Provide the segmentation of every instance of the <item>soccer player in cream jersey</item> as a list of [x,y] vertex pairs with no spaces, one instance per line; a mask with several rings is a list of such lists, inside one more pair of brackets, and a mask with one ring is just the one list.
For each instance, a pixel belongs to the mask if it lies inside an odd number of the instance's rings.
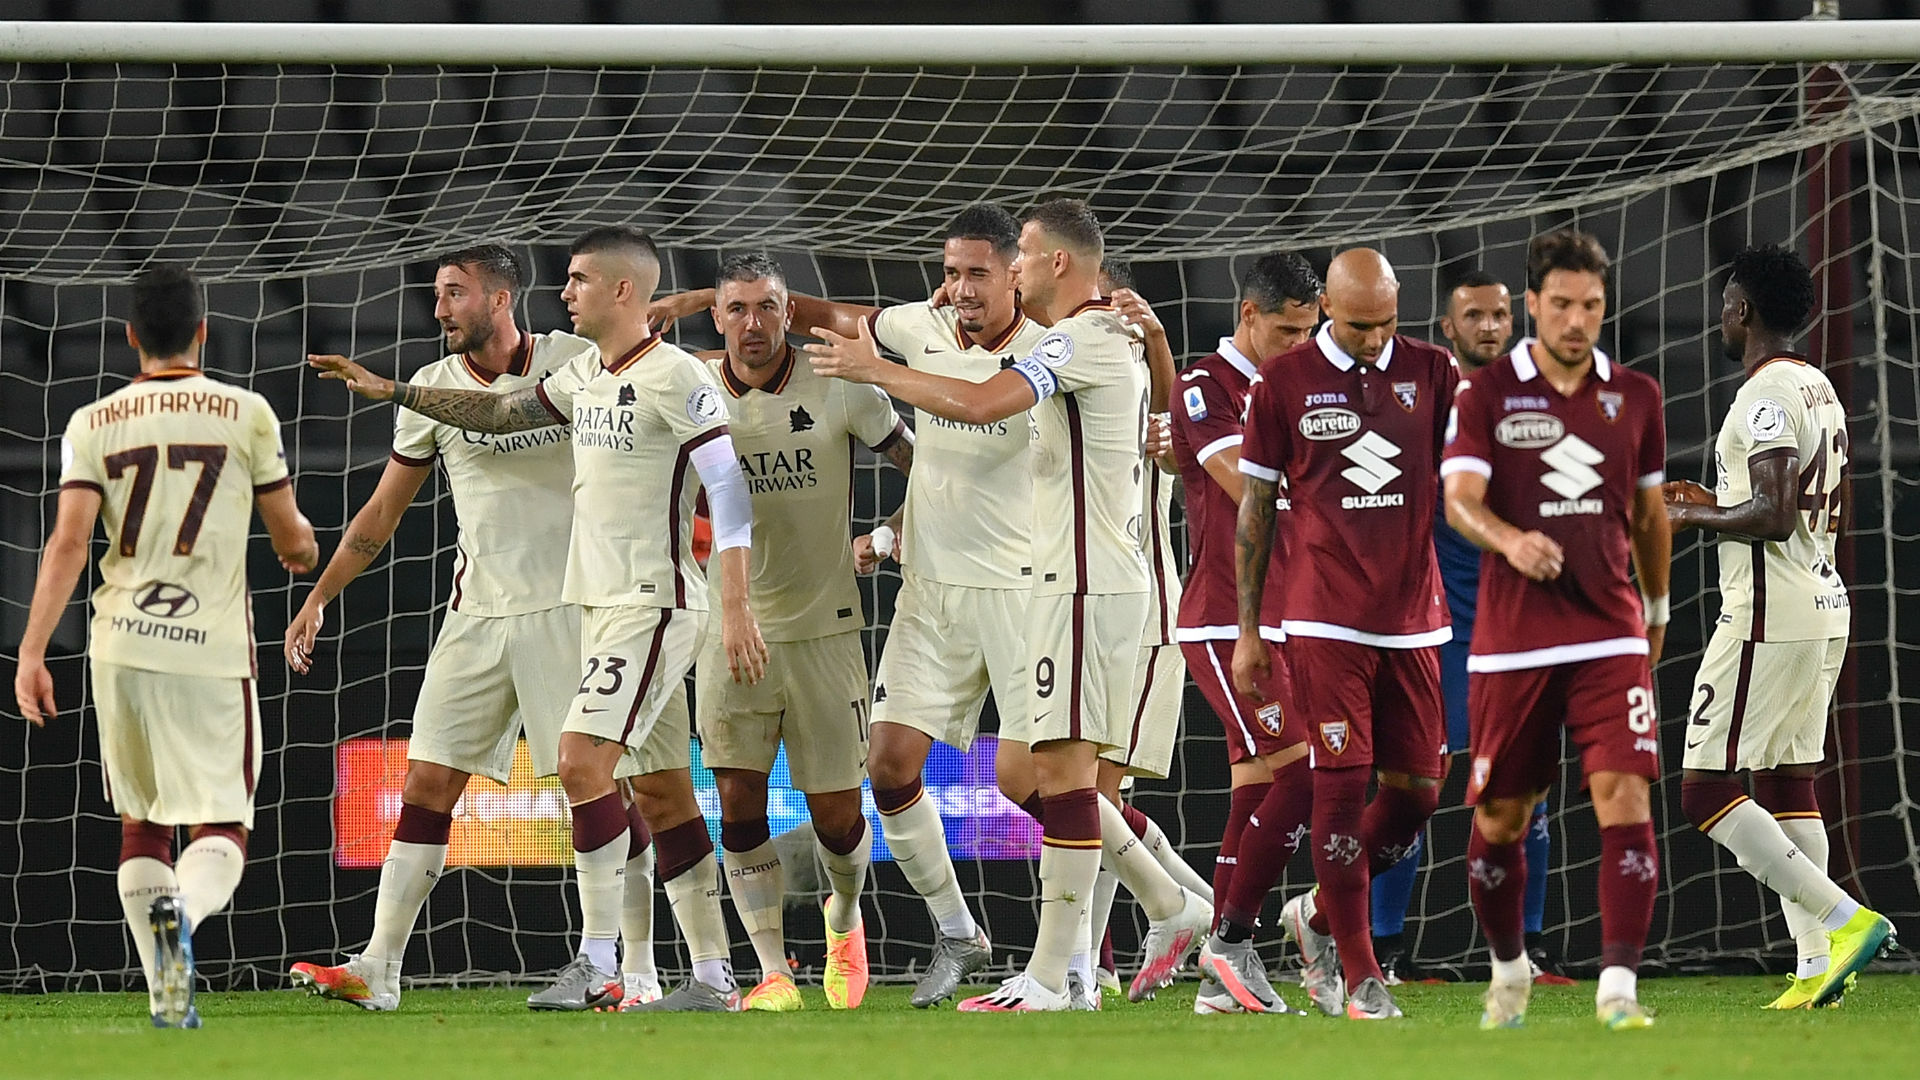
[[[1667,514],[1674,530],[1697,527],[1717,533],[1722,608],[1696,679],[1683,761],[1682,806],[1697,828],[1736,856],[1741,866],[1778,894],[1799,955],[1793,983],[1769,1008],[1811,1008],[1837,1003],[1852,979],[1892,940],[1891,922],[1856,902],[1826,876],[1828,838],[1814,791],[1814,771],[1823,758],[1829,701],[1845,655],[1851,614],[1847,588],[1835,565],[1835,539],[1846,517],[1847,415],[1826,376],[1789,348],[1810,317],[1818,294],[1807,266],[1794,251],[1760,246],[1736,254],[1723,296],[1721,327],[1726,357],[1743,365],[1746,378],[1722,426],[1715,447],[1716,492],[1684,480],[1667,484]],[[1736,778],[1742,770],[1752,773],[1751,799]]]
[[[1172,507],[1178,472],[1170,457],[1171,433],[1166,410],[1177,370],[1166,331],[1147,300],[1137,292],[1129,265],[1109,258],[1102,265],[1100,288],[1142,343],[1150,372],[1148,465],[1142,471],[1143,498],[1140,539],[1149,574],[1149,610],[1136,663],[1125,744],[1102,753],[1097,788],[1118,809],[1134,840],[1119,836],[1119,845],[1109,845],[1091,904],[1090,951],[1105,958],[1094,974],[1104,992],[1119,993],[1119,979],[1105,965],[1110,959],[1109,917],[1121,875],[1162,889],[1169,880],[1211,904],[1215,898],[1210,883],[1191,868],[1154,820],[1124,799],[1136,778],[1166,779],[1181,723],[1186,663],[1172,633],[1183,590],[1171,538]],[[1147,998],[1158,988],[1144,985],[1136,994]],[[1162,873],[1137,860],[1149,857]]]
[[[573,451],[566,424],[500,436],[473,434],[404,409],[397,413],[394,446],[379,485],[348,527],[345,538],[289,626],[285,648],[291,668],[308,672],[326,605],[379,554],[437,460],[447,475],[460,532],[453,592],[416,701],[399,819],[382,870],[372,933],[365,952],[336,967],[297,962],[290,973],[296,985],[373,1011],[396,1009],[405,945],[426,898],[444,871],[452,811],[475,772],[505,784],[523,725],[536,776],[555,775],[561,725],[578,684],[571,677],[579,658],[579,608],[561,600],[571,513]],[[483,244],[441,256],[435,278],[436,313],[450,354],[415,373],[414,385],[508,393],[527,388],[595,347],[592,342],[566,333],[525,334],[516,326],[512,308],[526,277],[517,256],[499,244]],[[621,922],[627,995],[658,998],[652,943],[652,842],[638,811],[629,805],[629,847]],[[533,1009],[584,1009],[605,999],[571,996],[557,985],[529,997]]]
[[[57,518],[44,552],[19,653],[14,693],[23,717],[39,727],[58,715],[45,650],[88,559],[95,521],[103,521],[108,539],[95,592],[88,656],[108,797],[122,820],[118,891],[148,985],[153,1026],[195,1028],[201,1023],[194,1001],[193,930],[228,903],[241,878],[262,755],[246,567],[249,524],[256,505],[283,567],[304,574],[318,562],[314,532],[295,504],[275,413],[264,397],[209,379],[199,366],[207,329],[200,286],[185,268],[162,265],[136,278],[126,339],[139,352],[140,374],[132,383],[75,412],[65,430]],[[191,842],[173,859],[174,832],[186,827]]]
[[622,756],[635,755],[632,792],[656,841],[658,872],[694,963],[692,979],[657,1002],[626,1001],[624,1011],[727,1011],[738,1007],[710,837],[693,792],[690,771],[690,726],[683,678],[693,663],[706,624],[707,584],[691,554],[693,506],[699,483],[705,483],[714,523],[714,559],[725,562],[721,638],[733,677],[751,684],[763,675],[767,654],[747,599],[752,508],[727,428],[721,392],[701,362],[660,339],[648,326],[647,307],[661,269],[654,243],[638,230],[615,226],[592,229],[573,244],[564,300],[580,333],[598,346],[533,386],[507,394],[395,384],[340,358],[314,358],[312,363],[365,397],[388,401],[455,427],[498,435],[569,422],[574,444],[572,522],[563,598],[582,607],[582,677],[560,735],[558,772],[571,804],[576,873],[587,952],[562,971],[560,985],[583,997],[612,998],[620,988],[612,967],[629,843],[627,817],[614,777]]
[[[718,270],[712,317],[727,347],[707,360],[719,384],[755,513],[750,597],[770,652],[766,679],[748,687],[732,680],[716,634],[698,663],[696,704],[704,764],[713,769],[720,798],[727,884],[761,965],[762,981],[743,998],[745,1008],[789,1012],[802,1004],[787,966],[783,927],[784,875],[767,820],[768,780],[782,743],[794,787],[805,795],[831,892],[824,914],[828,950],[823,982],[831,1008],[858,1008],[867,987],[866,943],[858,901],[866,880],[872,841],[860,800],[867,755],[868,677],[860,634],[864,621],[849,530],[854,439],[908,471],[914,442],[884,393],[873,388],[817,376],[786,341],[792,307],[783,270],[764,254],[727,258]],[[724,590],[726,567],[716,559],[708,567]]]
[[[909,1001],[918,1009],[937,1005],[991,961],[991,946],[963,896],[949,853],[939,808],[925,796],[921,777],[935,738],[964,751],[972,744],[989,689],[1002,722],[996,764],[1003,777],[1025,776],[1026,687],[1025,620],[1032,579],[1030,429],[1020,414],[977,425],[923,412],[919,421],[904,507],[889,526],[900,538],[892,553],[902,566],[902,584],[875,680],[867,767],[886,842],[905,878],[926,901],[940,936]],[[827,327],[846,337],[858,336],[860,326],[916,370],[977,382],[990,378],[1037,343],[1046,329],[1021,312],[1012,274],[1021,225],[1000,207],[979,203],[956,215],[942,243],[944,304],[920,302],[873,308],[794,295],[794,328]],[[660,300],[656,317],[682,317],[713,303],[711,292],[700,290]],[[870,536],[856,539],[857,568],[867,573],[880,564]]]
[[[1052,330],[1008,369],[978,383],[893,365],[881,360],[865,327],[853,339],[816,327],[825,344],[807,346],[820,373],[875,384],[917,408],[966,424],[991,425],[1033,408],[1034,588],[1027,615],[1031,695],[1028,734],[1042,805],[1041,910],[1036,944],[1028,967],[993,993],[961,1003],[965,1011],[1061,1011],[1076,1006],[1067,978],[1071,954],[1085,947],[1083,916],[1099,868],[1104,816],[1114,818],[1116,836],[1127,828],[1095,789],[1098,753],[1120,743],[1146,611],[1148,580],[1138,538],[1148,379],[1141,347],[1096,288],[1104,241],[1097,221],[1083,202],[1055,199],[1036,208],[1022,227],[1015,276],[1027,307],[1052,323]],[[1168,948],[1150,957],[1135,982],[1154,984],[1192,948],[1211,915],[1207,903],[1174,886],[1174,904],[1158,912],[1150,890],[1134,889]]]

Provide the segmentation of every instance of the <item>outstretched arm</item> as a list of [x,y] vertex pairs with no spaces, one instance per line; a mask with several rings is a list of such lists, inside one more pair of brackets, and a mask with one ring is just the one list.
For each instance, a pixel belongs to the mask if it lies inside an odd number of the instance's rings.
[[16,702],[23,717],[37,726],[44,726],[46,719],[57,716],[53,683],[45,662],[45,653],[54,630],[88,561],[90,539],[103,500],[99,489],[75,485],[60,491],[55,525],[44,550],[25,631],[19,649],[15,688]]
[[827,327],[815,326],[808,331],[823,341],[805,345],[816,374],[874,385],[912,406],[956,422],[979,425],[995,423],[1031,408],[1037,400],[1033,384],[1015,369],[1003,370],[981,383],[941,376],[883,360],[864,320],[856,323],[854,336],[842,335]]
[[793,306],[793,326],[798,327],[824,327],[850,339],[858,334],[858,327],[881,309],[874,307],[837,302],[795,293],[791,298]]
[[366,568],[390,540],[409,505],[431,471],[431,465],[409,465],[390,459],[373,494],[349,523],[340,546],[336,548],[320,578],[289,625],[283,646],[287,660],[292,669],[303,674],[309,671],[315,639],[323,624],[323,608]]
[[353,392],[374,401],[390,401],[438,421],[469,431],[498,434],[534,429],[568,421],[555,415],[541,398],[537,386],[502,395],[482,390],[457,390],[416,386],[379,377],[356,363],[340,355],[308,355],[309,365],[321,371],[321,377],[344,382]]

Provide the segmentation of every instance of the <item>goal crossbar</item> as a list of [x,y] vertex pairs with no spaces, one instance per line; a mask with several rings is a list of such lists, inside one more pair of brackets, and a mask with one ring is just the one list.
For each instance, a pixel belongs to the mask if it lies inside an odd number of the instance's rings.
[[727,67],[860,64],[1008,66],[1098,64],[1558,64],[1636,62],[1824,62],[1920,59],[1920,20],[1809,20],[1770,22],[1676,22],[1544,24],[1294,25],[927,26],[487,25],[89,22],[0,22],[0,62],[93,62],[358,64],[610,65],[699,64]]

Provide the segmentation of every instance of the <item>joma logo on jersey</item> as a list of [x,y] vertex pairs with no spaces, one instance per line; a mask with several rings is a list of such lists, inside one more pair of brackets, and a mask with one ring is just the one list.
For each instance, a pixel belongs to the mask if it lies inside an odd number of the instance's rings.
[[1347,496],[1342,498],[1343,510],[1402,506],[1406,503],[1404,493],[1381,493],[1381,489],[1402,475],[1402,470],[1390,463],[1390,459],[1397,457],[1403,452],[1399,447],[1375,432],[1370,431],[1340,451],[1354,465],[1342,471],[1341,476],[1367,492],[1365,496]]
[[1341,404],[1347,404],[1349,400],[1347,395],[1343,392],[1330,392],[1326,393],[1315,393],[1305,395],[1304,404],[1306,408],[1313,408],[1319,406]]
[[1540,455],[1541,462],[1553,469],[1540,478],[1543,485],[1564,498],[1557,501],[1543,501],[1538,509],[1541,517],[1557,517],[1604,513],[1604,500],[1583,497],[1602,483],[1604,478],[1592,467],[1606,461],[1603,453],[1576,435],[1569,434]]
[[1565,435],[1564,422],[1553,416],[1540,412],[1520,412],[1508,416],[1501,420],[1495,430],[1495,438],[1501,445],[1516,449],[1538,449],[1552,446]]
[[1337,408],[1318,408],[1303,415],[1298,423],[1301,436],[1314,441],[1329,441],[1350,436],[1360,430],[1361,422],[1359,416],[1350,410]]

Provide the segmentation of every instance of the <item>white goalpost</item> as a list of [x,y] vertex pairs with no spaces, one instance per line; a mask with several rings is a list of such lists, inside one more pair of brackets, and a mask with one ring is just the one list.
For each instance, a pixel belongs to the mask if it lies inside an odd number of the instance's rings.
[[[305,354],[336,351],[403,375],[440,355],[430,282],[436,253],[485,240],[513,245],[535,269],[521,320],[537,330],[566,325],[558,298],[569,240],[592,225],[633,222],[655,234],[669,255],[663,291],[706,286],[722,254],[767,249],[798,290],[864,304],[921,299],[938,279],[939,236],[960,209],[987,200],[1016,211],[1046,194],[1088,198],[1186,361],[1231,331],[1238,276],[1260,253],[1379,245],[1402,276],[1402,332],[1433,338],[1448,283],[1476,267],[1519,287],[1527,238],[1568,222],[1598,234],[1616,261],[1605,347],[1665,387],[1671,475],[1701,479],[1740,372],[1719,358],[1716,312],[1727,258],[1747,243],[1793,244],[1814,264],[1823,304],[1803,347],[1834,377],[1852,416],[1854,519],[1843,543],[1857,613],[1821,788],[1838,874],[1901,924],[1920,918],[1913,779],[1920,767],[1920,717],[1910,679],[1920,584],[1903,547],[1920,532],[1919,472],[1920,22],[1803,22],[1465,26],[785,27],[265,25],[0,22],[0,649],[12,659],[52,514],[65,418],[135,373],[119,334],[127,280],[152,259],[186,260],[209,285],[209,369],[269,396],[282,416],[299,495],[330,551],[388,459],[392,414],[309,377]],[[277,640],[308,589],[265,561],[252,566],[267,752],[251,863],[232,910],[195,941],[216,986],[279,987],[287,964],[356,950],[366,937],[422,665],[452,583],[452,502],[438,481],[426,488],[390,547],[331,610],[313,674],[289,676]],[[0,831],[0,989],[120,987],[135,967],[113,886],[118,824],[104,797],[85,681],[80,596],[54,639],[63,718],[0,738],[0,797],[15,828]],[[519,773],[508,789],[477,779],[459,811],[453,857],[410,949],[407,971],[431,979],[517,978],[565,964],[574,930],[564,797]],[[1778,964],[1792,948],[1770,898],[1679,814],[1677,782],[1656,799],[1665,878],[1650,957],[1671,967]],[[978,752],[938,754],[930,779],[964,883],[998,943],[1031,941],[1034,829],[997,795]],[[1136,794],[1197,867],[1210,868],[1227,805],[1220,725],[1190,692],[1173,777]],[[1423,962],[1460,969],[1483,958],[1466,902],[1464,811],[1451,803],[1435,818],[1407,932]],[[1556,795],[1547,937],[1577,967],[1597,956],[1596,849],[1575,774]],[[1694,538],[1677,547],[1673,629],[1657,676],[1667,763],[1676,770],[1690,678],[1718,608],[1714,557]],[[885,860],[868,903],[876,976],[902,976],[925,961],[932,932],[923,906]],[[855,517],[869,527],[897,504],[900,478],[869,458],[856,479]],[[897,575],[864,582],[870,660],[884,642]],[[794,953],[804,968],[824,952],[816,906],[789,913]],[[718,338],[699,316],[673,326],[681,342],[709,348]],[[1115,933],[1124,956],[1143,929],[1121,908]],[[775,791],[776,832],[805,816]]]

